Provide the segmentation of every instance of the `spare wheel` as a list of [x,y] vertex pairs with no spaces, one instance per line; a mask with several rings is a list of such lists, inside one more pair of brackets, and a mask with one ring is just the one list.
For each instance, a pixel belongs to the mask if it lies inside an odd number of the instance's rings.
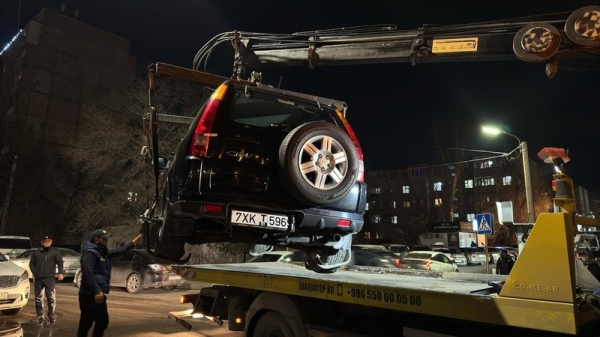
[[325,122],[312,122],[300,126],[291,131],[282,142],[279,152],[279,161],[282,179],[287,190],[298,200],[305,203],[317,205],[326,205],[337,201],[345,197],[350,191],[356,180],[358,172],[358,158],[355,146],[350,138],[344,131],[333,124]]

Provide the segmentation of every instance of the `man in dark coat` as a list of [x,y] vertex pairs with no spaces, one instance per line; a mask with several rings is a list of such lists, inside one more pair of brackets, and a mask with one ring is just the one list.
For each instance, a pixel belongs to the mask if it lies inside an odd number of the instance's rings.
[[513,258],[511,258],[513,257],[508,255],[508,250],[504,249],[501,252],[501,254],[496,263],[496,274],[503,275],[508,275],[512,269],[515,262]]
[[94,337],[101,337],[108,326],[109,320],[106,301],[106,294],[108,294],[110,289],[111,270],[110,259],[123,254],[134,247],[142,239],[140,234],[130,242],[114,250],[107,249],[108,237],[113,236],[102,229],[97,229],[92,234],[90,240],[86,242],[82,250],[81,265],[81,270],[82,278],[79,293],[79,304],[81,313],[80,318],[77,337],[86,337],[90,328],[94,325],[93,334]]
[[[34,252],[31,256],[29,266],[34,278],[34,287],[37,317],[30,321],[37,323],[43,323],[45,310],[44,312],[43,302],[44,292],[47,300],[47,314],[50,323],[55,323],[56,296],[55,283],[55,277],[62,281],[64,272],[63,265],[64,262],[60,250],[52,246],[52,240],[50,236],[45,236],[41,242],[42,247]],[[58,266],[58,275],[55,274]]]

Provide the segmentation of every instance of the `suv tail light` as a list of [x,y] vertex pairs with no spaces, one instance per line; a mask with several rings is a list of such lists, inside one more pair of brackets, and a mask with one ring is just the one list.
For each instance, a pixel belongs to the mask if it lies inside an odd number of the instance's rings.
[[222,104],[223,98],[229,87],[229,81],[226,81],[215,90],[209,99],[195,129],[191,142],[190,156],[205,157],[207,153],[210,138],[212,135],[210,132],[217,112]]
[[364,182],[364,166],[363,153],[361,147],[357,138],[353,130],[348,122],[345,118],[340,110],[336,110],[339,117],[342,121],[346,131],[351,139],[356,149],[359,163],[359,171],[357,177],[357,181],[361,183]]

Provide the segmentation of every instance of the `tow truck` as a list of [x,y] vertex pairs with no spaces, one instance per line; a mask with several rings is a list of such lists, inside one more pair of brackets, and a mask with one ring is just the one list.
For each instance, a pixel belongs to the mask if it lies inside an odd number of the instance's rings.
[[[208,318],[232,331],[244,331],[247,336],[402,336],[405,326],[460,336],[484,333],[488,336],[504,336],[508,334],[596,336],[600,330],[600,301],[594,291],[600,288],[600,283],[575,255],[574,225],[600,226],[600,220],[577,217],[573,180],[562,171],[553,176],[556,189],[555,204],[561,211],[539,214],[510,275],[401,271],[362,267],[346,267],[333,274],[317,274],[297,265],[284,263],[177,265],[171,267],[186,279],[214,284],[195,293],[183,295],[180,301],[193,304],[191,309],[173,312],[168,315],[189,330],[196,317]],[[312,68],[322,66],[376,63],[407,62],[413,65],[432,62],[519,60],[534,63],[547,62],[545,70],[549,79],[556,75],[558,59],[598,57],[600,45],[600,6],[587,6],[571,13],[561,13],[509,20],[449,26],[425,26],[416,30],[398,31],[389,26],[374,26],[283,34],[248,33],[236,31],[219,35],[199,50],[194,61],[194,70],[156,63],[150,70],[151,90],[156,76],[174,76],[217,86],[224,78],[201,72],[201,67],[217,44],[230,42],[235,52],[232,80],[249,85],[260,85],[261,73],[253,72],[250,80],[241,79],[250,67],[306,65]],[[152,112],[151,129],[155,128],[157,120],[168,120]],[[160,174],[155,160],[155,174]]]

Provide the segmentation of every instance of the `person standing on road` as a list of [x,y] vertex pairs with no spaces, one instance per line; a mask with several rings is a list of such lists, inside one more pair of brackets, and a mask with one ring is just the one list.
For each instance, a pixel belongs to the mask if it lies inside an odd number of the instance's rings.
[[[64,262],[60,250],[52,246],[53,241],[50,236],[45,236],[41,242],[42,247],[38,250],[34,251],[30,258],[29,267],[33,275],[34,282],[35,302],[37,316],[30,321],[37,323],[43,323],[45,314],[43,303],[45,293],[47,304],[47,313],[49,322],[54,324],[56,321],[55,317],[56,301],[55,276],[59,281],[63,280],[63,276],[64,272],[63,267]],[[58,268],[58,275],[55,274]]]
[[77,336],[80,337],[86,337],[90,329],[94,324],[93,337],[102,337],[109,323],[109,319],[106,301],[110,288],[111,268],[110,259],[123,254],[134,247],[141,239],[141,235],[136,236],[132,241],[114,250],[107,249],[108,237],[113,236],[102,229],[97,229],[92,234],[90,240],[86,242],[82,250],[81,265],[81,270],[82,278],[79,293],[79,304],[81,312]]
[[514,265],[515,261],[514,261],[513,257],[508,255],[508,250],[502,248],[501,253],[501,254],[496,263],[496,274],[503,275],[508,275],[512,269]]

